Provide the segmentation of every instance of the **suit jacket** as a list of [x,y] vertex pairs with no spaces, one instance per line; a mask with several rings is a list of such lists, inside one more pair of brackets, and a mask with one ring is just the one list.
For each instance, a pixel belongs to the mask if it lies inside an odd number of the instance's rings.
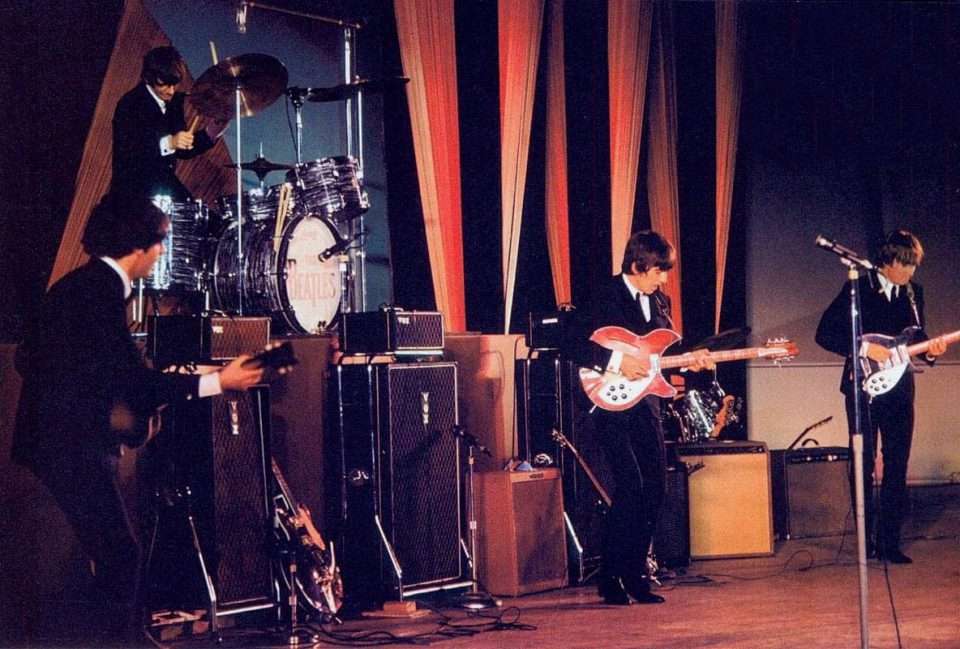
[[[589,340],[590,335],[598,328],[606,326],[619,326],[641,336],[659,328],[673,329],[671,317],[671,299],[659,290],[650,296],[651,321],[647,322],[643,317],[640,307],[624,283],[623,275],[616,275],[607,280],[600,288],[595,297],[593,312],[590,316],[577,312],[567,334],[565,349],[570,359],[578,366],[592,368],[605,368],[609,363],[612,352]],[[661,399],[653,395],[649,395],[643,399],[644,406],[649,409],[651,416],[659,420]],[[638,408],[640,403],[631,410]]]
[[128,331],[122,281],[112,268],[99,259],[91,259],[86,265],[75,270],[56,283],[44,298],[39,314],[17,352],[16,366],[24,381],[19,402],[12,448],[12,459],[39,472],[56,468],[57,463],[102,458],[105,453],[118,453],[120,439],[111,428],[111,413],[117,406],[137,415],[150,414],[159,406],[176,398],[196,397],[200,378],[195,376],[160,373],[147,367]]
[[177,160],[191,158],[206,152],[215,143],[202,129],[195,134],[194,147],[188,151],[179,151],[166,157],[161,154],[159,142],[163,137],[186,129],[184,110],[185,95],[177,92],[166,105],[166,112],[162,111],[144,83],[139,83],[136,87],[127,92],[117,104],[113,119],[113,174],[111,188],[119,192],[140,197],[152,197],[159,194],[169,195],[175,201],[187,201],[191,195],[175,175]]
[[[924,299],[922,285],[911,281],[908,287],[899,287],[899,297],[891,301],[885,296],[876,272],[871,271],[860,276],[858,280],[862,334],[881,334],[891,336],[899,335],[907,326],[918,326],[922,329],[915,337],[915,341],[926,340],[924,313]],[[845,284],[823,314],[817,328],[815,341],[824,349],[847,357],[840,388],[846,394],[851,394],[852,363],[850,355],[850,308],[849,285]],[[901,378],[900,385],[913,387],[913,375],[909,372]]]

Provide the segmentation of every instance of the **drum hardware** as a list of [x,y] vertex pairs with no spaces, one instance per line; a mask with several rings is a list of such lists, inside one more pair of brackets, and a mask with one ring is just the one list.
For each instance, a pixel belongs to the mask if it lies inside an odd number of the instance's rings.
[[[271,105],[282,93],[287,84],[288,77],[286,67],[275,58],[264,54],[244,54],[218,62],[204,72],[197,81],[190,94],[191,100],[198,113],[222,121],[235,117],[237,158],[242,160],[241,117],[251,117]],[[235,222],[237,240],[238,268],[244,268],[243,223],[243,203],[242,170],[238,167],[236,171],[236,197],[237,213]],[[237,287],[237,313],[242,316],[244,308],[244,273],[239,273]],[[233,115],[229,109],[229,100],[233,99]]]
[[668,404],[666,411],[668,416],[675,419],[679,424],[681,441],[688,443],[707,442],[716,437],[724,427],[739,422],[743,403],[742,399],[725,393],[715,380],[711,386],[702,391],[694,389],[688,390],[684,396]]
[[307,100],[313,102],[324,102],[341,101],[353,98],[362,92],[374,94],[380,94],[392,88],[401,86],[409,82],[409,78],[401,77],[391,77],[380,79],[363,79],[358,77],[352,82],[325,88],[316,88],[296,89],[301,93],[305,93]]
[[261,184],[268,173],[274,171],[291,169],[294,165],[274,163],[269,161],[261,153],[254,160],[245,163],[237,164],[224,165],[225,168],[229,168],[246,170],[254,172]]

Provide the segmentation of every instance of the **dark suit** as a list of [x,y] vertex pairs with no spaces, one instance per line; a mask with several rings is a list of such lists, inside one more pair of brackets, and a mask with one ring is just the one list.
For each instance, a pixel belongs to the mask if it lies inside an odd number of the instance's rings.
[[18,350],[16,364],[23,381],[12,445],[12,460],[31,469],[52,492],[86,553],[95,562],[97,591],[103,598],[104,624],[114,624],[124,632],[129,614],[135,617],[139,567],[139,547],[129,522],[118,487],[116,471],[120,447],[118,434],[111,429],[111,413],[121,409],[144,415],[174,398],[197,397],[198,377],[159,373],[146,367],[128,331],[122,281],[116,272],[104,262],[94,258],[56,283],[44,298],[39,315]]
[[196,132],[193,149],[186,151],[178,151],[166,156],[162,155],[159,143],[162,137],[186,130],[184,107],[185,94],[177,92],[166,105],[166,112],[162,111],[144,83],[140,83],[124,95],[116,106],[113,119],[113,161],[111,190],[127,195],[151,198],[156,195],[168,195],[175,201],[183,202],[189,199],[191,195],[175,175],[177,160],[191,158],[206,152],[215,143],[202,129]]
[[[661,398],[649,395],[626,411],[613,412],[598,408],[593,412],[598,440],[613,476],[612,504],[606,518],[601,549],[603,568],[607,575],[636,581],[645,570],[645,559],[665,493],[666,462],[663,431],[660,416]],[[603,285],[596,296],[592,318],[577,316],[566,346],[572,360],[581,367],[606,368],[612,352],[588,340],[593,331],[602,326],[619,326],[642,336],[657,328],[673,328],[670,318],[671,306],[669,297],[659,291],[650,297],[651,321],[646,321],[639,305],[625,285],[621,275],[616,275]]]
[[[899,546],[900,529],[905,515],[907,503],[906,478],[914,425],[914,376],[909,372],[904,374],[892,390],[872,399],[861,390],[862,426],[864,449],[864,483],[866,523],[867,540],[879,529],[876,540],[878,548],[896,550]],[[863,274],[858,281],[862,333],[896,336],[907,326],[924,326],[924,301],[922,287],[914,282],[910,283],[913,305],[908,287],[899,287],[898,296],[888,301],[875,272]],[[853,405],[852,362],[850,355],[850,310],[849,285],[845,285],[823,314],[816,333],[816,342],[827,351],[847,356],[841,381],[841,390],[845,396],[849,432],[853,434],[856,424]],[[873,500],[873,475],[878,436],[882,436],[883,470],[879,511],[875,511]],[[851,495],[855,487],[851,471]],[[927,339],[922,331],[916,339]]]

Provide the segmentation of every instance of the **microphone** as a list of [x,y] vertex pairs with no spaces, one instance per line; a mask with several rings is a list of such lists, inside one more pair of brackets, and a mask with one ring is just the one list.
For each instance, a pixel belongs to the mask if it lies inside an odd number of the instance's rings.
[[458,425],[454,425],[451,430],[452,434],[457,437],[461,438],[468,447],[472,447],[483,453],[489,457],[493,457],[491,451],[486,447],[473,435],[467,432],[464,427]]
[[247,30],[246,26],[248,7],[246,0],[238,0],[236,7],[236,30],[238,34],[245,34]]
[[834,240],[829,240],[819,234],[814,241],[816,245],[829,251],[860,267],[872,270],[876,267],[868,260],[860,256],[854,251],[839,244]]
[[362,231],[354,235],[341,239],[325,250],[321,252],[318,256],[319,261],[324,262],[331,258],[331,257],[344,251],[355,241],[361,238],[366,233]]

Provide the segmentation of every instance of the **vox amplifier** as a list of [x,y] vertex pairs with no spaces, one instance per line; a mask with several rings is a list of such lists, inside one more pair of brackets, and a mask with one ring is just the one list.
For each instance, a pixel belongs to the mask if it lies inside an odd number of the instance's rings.
[[148,333],[148,354],[158,367],[230,360],[244,354],[254,354],[263,350],[270,340],[270,317],[260,317],[196,316],[175,314],[150,316],[147,321]]
[[406,311],[399,309],[387,309],[373,312],[347,313],[344,317],[340,343],[345,354],[389,354],[419,356],[441,355],[444,345],[444,325],[441,312]]

